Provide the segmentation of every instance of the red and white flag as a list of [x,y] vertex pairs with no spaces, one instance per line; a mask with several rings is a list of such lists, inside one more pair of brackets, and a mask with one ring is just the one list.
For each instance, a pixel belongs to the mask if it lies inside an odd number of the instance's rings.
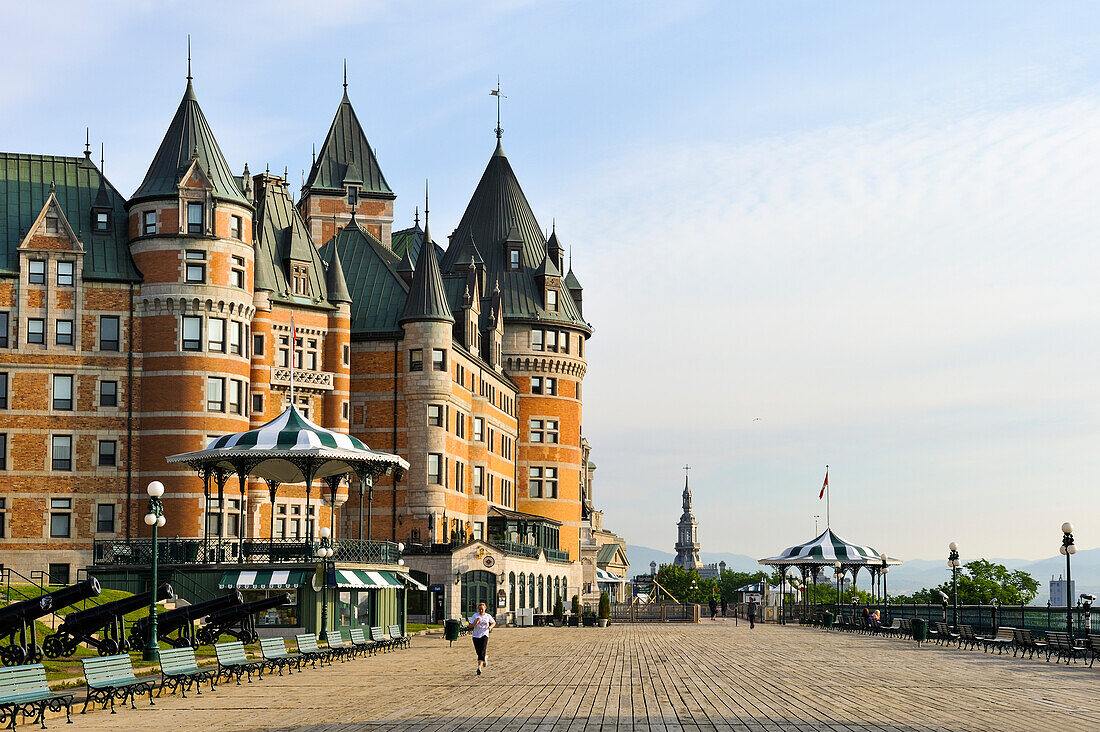
[[827,468],[823,484],[821,490],[819,494],[819,500],[823,498],[828,487],[829,482],[828,481],[828,465]]

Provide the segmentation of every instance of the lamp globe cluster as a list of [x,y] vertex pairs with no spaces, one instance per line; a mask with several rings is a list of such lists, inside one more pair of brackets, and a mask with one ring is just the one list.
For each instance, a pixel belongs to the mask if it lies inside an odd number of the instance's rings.
[[[147,487],[147,493],[151,499],[158,499],[164,494],[164,485],[159,481],[151,481]],[[151,511],[144,516],[144,523],[150,526],[155,525],[159,527],[163,527],[167,521],[163,515],[157,515]]]
[[328,527],[322,527],[319,532],[323,544],[316,551],[316,556],[323,559],[324,559],[334,556],[334,550],[326,545],[331,532]]

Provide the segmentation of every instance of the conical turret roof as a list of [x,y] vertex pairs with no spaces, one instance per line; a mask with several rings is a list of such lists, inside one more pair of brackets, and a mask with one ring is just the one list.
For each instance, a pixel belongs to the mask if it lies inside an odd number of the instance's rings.
[[[410,288],[406,306],[398,323],[403,323],[411,321],[431,321],[454,322],[444,286],[439,264],[432,246],[426,245],[421,247]],[[425,227],[425,242],[431,242],[429,230],[426,222]]]
[[210,127],[200,107],[189,78],[183,98],[153,159],[142,183],[130,199],[129,205],[148,199],[177,195],[181,177],[196,158],[213,187],[213,195],[217,198],[246,206],[251,205],[245,197],[221,151]]
[[361,192],[393,198],[393,194],[381,171],[376,158],[345,90],[343,97],[326,138],[309,174],[305,189],[335,192],[342,192],[348,183],[361,185]]
[[328,268],[326,282],[329,302],[335,303],[340,302],[351,303],[352,299],[349,292],[339,255],[338,247],[333,246],[328,261]]

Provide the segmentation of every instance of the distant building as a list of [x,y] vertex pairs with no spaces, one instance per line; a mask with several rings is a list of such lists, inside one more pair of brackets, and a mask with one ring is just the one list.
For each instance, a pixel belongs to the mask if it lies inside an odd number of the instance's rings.
[[697,535],[697,523],[692,512],[691,493],[687,475],[685,475],[685,485],[682,496],[683,502],[683,512],[678,525],[678,537],[675,547],[676,555],[673,565],[687,569],[699,569],[703,566],[700,557],[700,547]]
[[[1050,606],[1065,606],[1073,603],[1072,598],[1076,598],[1075,581],[1069,581],[1068,594],[1067,593],[1067,582],[1061,575],[1056,579],[1052,576],[1049,585]],[[1070,603],[1067,603],[1067,597],[1070,598]]]

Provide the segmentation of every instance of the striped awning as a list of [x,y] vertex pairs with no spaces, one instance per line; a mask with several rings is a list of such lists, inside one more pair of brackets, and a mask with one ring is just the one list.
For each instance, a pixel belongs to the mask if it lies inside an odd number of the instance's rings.
[[326,429],[306,419],[292,405],[275,419],[253,430],[224,436],[214,440],[203,450],[169,456],[166,462],[181,463],[235,472],[235,463],[247,458],[260,459],[248,474],[281,483],[298,483],[306,481],[302,466],[307,462],[312,465],[313,478],[318,479],[354,472],[366,465],[386,471],[406,472],[410,464],[398,455],[373,450],[355,437]]
[[[843,540],[829,529],[808,543],[789,547],[777,556],[759,560],[760,564],[821,565],[832,565],[838,561],[847,566],[858,565],[881,564],[880,553],[872,547],[852,544]],[[887,564],[893,565],[900,564],[900,560],[887,557]]]
[[405,584],[398,577],[396,573],[388,571],[378,571],[354,569],[337,569],[335,574],[338,587],[350,589],[379,589],[404,588]]
[[622,578],[601,568],[597,567],[596,569],[597,583],[626,583],[628,580]]
[[302,570],[233,570],[224,572],[218,585],[219,589],[278,589],[297,588],[303,585],[307,578],[307,573]]
[[409,575],[404,573],[397,573],[397,577],[410,587],[410,588],[423,591],[427,590],[428,587]]

